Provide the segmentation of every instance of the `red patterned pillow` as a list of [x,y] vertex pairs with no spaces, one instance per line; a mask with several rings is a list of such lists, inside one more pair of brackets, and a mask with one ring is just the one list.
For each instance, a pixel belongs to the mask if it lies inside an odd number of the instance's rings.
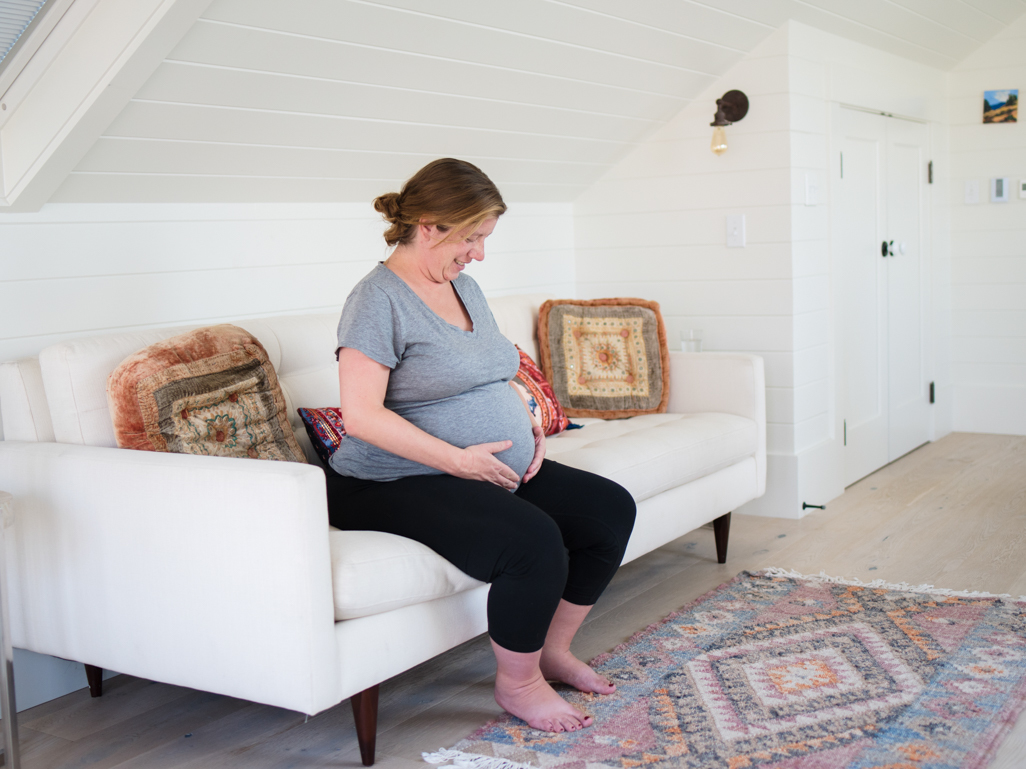
[[520,357],[519,371],[511,383],[522,397],[535,425],[541,426],[546,436],[556,435],[566,430],[570,424],[551,386],[535,363],[526,352],[517,347]]
[[319,457],[327,464],[331,456],[338,448],[346,433],[339,408],[326,407],[324,408],[300,408],[296,410],[303,422],[312,444]]

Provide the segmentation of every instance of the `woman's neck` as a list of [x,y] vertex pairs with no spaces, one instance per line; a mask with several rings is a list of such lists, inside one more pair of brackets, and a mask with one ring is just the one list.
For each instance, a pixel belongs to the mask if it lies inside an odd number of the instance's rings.
[[415,247],[407,246],[398,246],[384,262],[385,266],[406,282],[412,288],[419,293],[441,293],[449,291],[448,285],[449,281],[432,276],[425,266],[428,262],[418,254]]

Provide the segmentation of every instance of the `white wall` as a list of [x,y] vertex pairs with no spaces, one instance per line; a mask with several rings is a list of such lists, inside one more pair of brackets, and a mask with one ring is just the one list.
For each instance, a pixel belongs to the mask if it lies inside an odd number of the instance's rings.
[[[953,348],[951,369],[955,393],[954,428],[959,431],[1016,434],[1026,434],[1026,203],[1014,189],[1008,204],[990,203],[989,186],[991,177],[1011,177],[1013,186],[1026,179],[1026,112],[1021,107],[1017,124],[982,124],[983,91],[1019,87],[1021,97],[1026,95],[1026,16],[1022,17],[955,68],[950,77],[951,152],[952,324]],[[964,182],[978,180],[982,196],[979,205],[964,205]]]
[[[253,316],[339,309],[352,285],[386,254],[380,217],[367,204],[127,205],[51,204],[38,213],[0,216],[0,361],[36,354],[43,347],[70,336],[110,333],[131,328],[220,321]],[[489,241],[488,259],[471,270],[490,295],[545,289],[568,296],[573,291],[572,224],[569,204],[513,204]]]
[[[787,27],[777,31],[584,193],[574,204],[578,290],[581,298],[634,295],[659,301],[672,345],[682,329],[703,328],[704,349],[755,352],[766,360],[770,495],[780,492],[790,481],[780,470],[780,457],[794,456],[794,335],[790,200],[791,177],[790,98],[788,91]],[[743,121],[727,129],[729,150],[718,158],[709,150],[716,97],[735,87],[749,95],[750,112]],[[746,215],[747,247],[726,248],[726,215],[733,213]]]
[[[578,291],[582,297],[637,295],[659,300],[673,341],[684,328],[703,328],[706,349],[752,352],[765,358],[767,375],[768,483],[766,496],[747,505],[740,512],[789,517],[802,516],[801,502],[823,504],[844,491],[836,384],[836,356],[829,206],[831,174],[836,171],[830,141],[831,112],[842,102],[937,122],[944,117],[945,75],[941,71],[790,21],[592,186],[574,203]],[[752,105],[747,118],[727,130],[730,149],[718,158],[709,151],[715,99],[735,87],[746,92]],[[726,248],[726,215],[734,213],[746,215],[748,244],[744,249]],[[819,195],[806,199],[806,177]]]
[[[795,286],[795,451],[799,503],[823,504],[844,492],[843,413],[839,358],[844,353],[839,344],[837,265],[831,254],[830,205],[833,185],[839,178],[839,152],[831,137],[842,104],[924,121],[929,127],[936,172],[934,185],[926,187],[929,214],[923,235],[926,282],[924,286],[926,369],[938,386],[938,400],[932,412],[931,438],[950,432],[952,401],[945,365],[949,355],[945,290],[950,274],[947,258],[946,74],[942,71],[793,22],[789,26],[792,163],[793,245]],[[806,176],[819,188],[821,205],[806,205]],[[755,504],[760,512],[771,512],[771,507]]]

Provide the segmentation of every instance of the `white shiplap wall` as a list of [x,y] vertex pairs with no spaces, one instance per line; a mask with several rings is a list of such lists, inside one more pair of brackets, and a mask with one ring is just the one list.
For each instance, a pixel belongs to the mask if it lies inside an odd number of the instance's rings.
[[[792,100],[789,88],[788,28],[784,27],[762,42],[753,52],[588,190],[575,204],[578,292],[584,298],[631,295],[659,300],[672,344],[687,327],[704,329],[704,349],[754,352],[766,361],[769,469],[768,494],[792,501],[796,495],[794,472],[782,472],[782,458],[795,456],[795,391],[811,374],[796,382],[791,199],[791,122]],[[717,158],[709,149],[715,98],[733,87],[744,91],[750,99],[750,112],[743,121],[727,129],[729,150]],[[747,245],[744,249],[726,248],[726,215],[735,213],[746,216]]]
[[[880,111],[922,121],[928,125],[935,162],[935,185],[925,187],[927,220],[923,222],[924,286],[924,352],[927,376],[937,382],[938,399],[931,416],[930,436],[934,438],[949,432],[952,401],[945,363],[949,355],[949,340],[945,333],[944,289],[948,281],[946,222],[946,156],[943,152],[946,133],[945,74],[937,68],[871,48],[793,21],[789,26],[792,107],[794,280],[795,288],[795,379],[795,453],[799,502],[825,503],[843,492],[843,392],[837,373],[843,370],[839,356],[844,355],[837,319],[839,289],[835,277],[840,266],[831,261],[830,190],[839,175],[839,148],[832,144],[831,134],[842,104]],[[820,187],[822,205],[806,206],[805,184],[807,175]]]
[[[1020,98],[1026,94],[1026,17],[1021,18],[954,69],[950,77],[951,160],[953,181],[951,188],[952,286],[952,372],[956,401],[954,428],[960,431],[1026,434],[1026,200],[1020,199],[1017,190],[1020,180],[1026,180],[1026,113],[1020,106],[1018,123],[982,125],[983,91],[1019,87]],[[1007,204],[990,203],[989,184],[992,177],[1010,177],[1015,187]],[[964,205],[964,183],[970,179],[980,182],[980,204]]]
[[[225,321],[234,318],[340,309],[349,289],[386,253],[381,220],[368,204],[166,205],[50,205],[37,214],[9,215],[0,220],[0,361],[34,355],[45,346],[72,336],[109,333],[132,328]],[[573,295],[573,235],[569,204],[513,204],[489,240],[487,259],[470,270],[488,294],[542,291]]]
[[[837,405],[833,289],[830,253],[830,174],[836,169],[830,146],[830,112],[843,102],[933,120],[944,114],[945,75],[940,71],[791,21],[608,173],[575,202],[578,287],[580,296],[640,295],[660,301],[672,341],[683,328],[702,327],[706,349],[754,352],[764,357],[767,368],[769,478],[767,496],[745,507],[744,512],[793,517],[801,515],[801,502],[824,503],[843,491]],[[752,103],[748,117],[727,129],[730,149],[720,158],[709,152],[714,98],[733,87],[746,91]],[[726,248],[726,215],[745,214],[748,246],[743,249]],[[819,200],[806,203],[806,176],[820,188]]]

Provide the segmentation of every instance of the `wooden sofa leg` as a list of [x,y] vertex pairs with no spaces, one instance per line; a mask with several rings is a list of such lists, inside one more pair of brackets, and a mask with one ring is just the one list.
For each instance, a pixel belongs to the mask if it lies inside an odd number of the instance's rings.
[[91,697],[95,698],[102,696],[103,669],[89,664],[85,664],[85,669]]
[[364,766],[370,766],[374,764],[378,709],[379,685],[375,685],[352,696],[351,700],[362,761]]
[[713,521],[714,532],[717,554],[718,563],[722,564],[726,563],[729,533],[732,512],[729,512]]

